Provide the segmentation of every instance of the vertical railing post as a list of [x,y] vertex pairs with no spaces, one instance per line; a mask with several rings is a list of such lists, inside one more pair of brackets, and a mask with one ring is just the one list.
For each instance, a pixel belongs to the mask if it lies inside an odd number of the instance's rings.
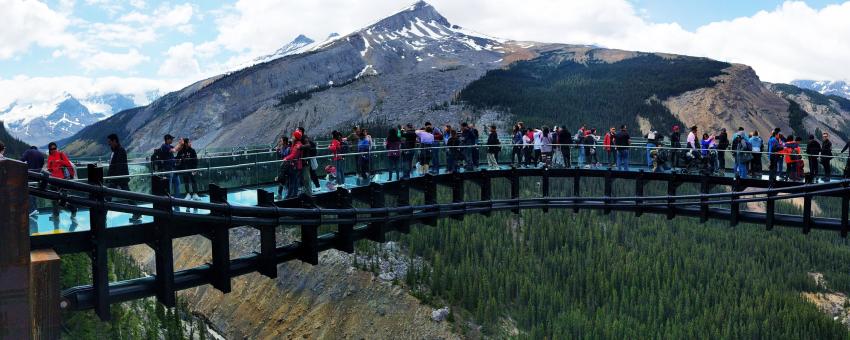
[[[276,225],[267,225],[258,227],[260,234],[260,263],[259,273],[269,278],[273,279],[277,278],[277,264],[275,259],[276,241]],[[274,192],[269,192],[259,188],[257,191],[258,202],[258,206],[265,207],[275,207]]]
[[[370,208],[385,208],[385,193],[382,185],[373,182],[369,187],[370,193]],[[380,243],[386,243],[386,222],[372,222],[369,226],[368,239]],[[376,213],[371,215],[374,217],[384,217],[387,215],[383,213]]]
[[[229,293],[231,290],[230,267],[230,254],[229,231],[230,226],[225,223],[214,223],[209,238],[212,244],[212,286],[223,293]],[[209,184],[209,191],[210,203],[227,205],[227,189],[221,187],[215,184]],[[231,212],[212,212],[211,215],[222,216],[226,216]]]
[[643,215],[643,205],[642,207],[644,201],[641,197],[645,196],[644,195],[645,182],[644,178],[645,172],[643,169],[640,169],[635,180],[635,196],[637,197],[636,202],[635,216],[639,217]]
[[702,177],[700,185],[700,195],[701,193],[700,202],[700,223],[706,223],[708,219],[709,211],[709,206],[707,203],[708,199],[705,195],[709,194],[710,190],[710,186],[708,177]]
[[[32,312],[32,334],[34,339],[60,339],[61,333],[61,312],[60,308],[61,294],[61,275],[60,258],[54,250],[49,249],[31,251],[31,288],[30,292]],[[4,337],[0,333],[0,338]],[[0,326],[3,326],[1,321]]]
[[[806,184],[804,200],[803,209],[803,234],[808,234],[810,233],[813,220],[812,219],[812,195],[809,188],[809,184]],[[811,178],[811,172],[805,176]]]
[[0,304],[0,339],[28,339],[33,337],[31,323],[32,302],[30,298],[31,284],[31,262],[28,213],[29,198],[27,186],[27,169],[26,164],[10,160],[0,160],[0,239],[3,243],[0,247],[0,296],[2,300]]
[[[479,174],[480,197],[480,201],[489,202],[489,205],[492,209],[492,180],[490,172],[485,169],[482,169]],[[491,216],[491,212],[492,211],[488,210],[482,214],[487,217]]]
[[739,224],[740,208],[740,203],[735,202],[740,196],[736,195],[741,189],[741,178],[736,174],[732,184],[732,194],[730,197],[730,226],[734,227]]
[[[90,217],[91,241],[92,247],[90,255],[91,259],[92,284],[94,289],[94,300],[95,312],[102,321],[106,321],[110,320],[109,292],[108,263],[106,232],[106,220],[107,210],[101,206],[90,207],[89,213]],[[103,180],[103,168],[97,167],[93,164],[87,165],[88,177],[88,184],[102,187],[104,183]],[[102,204],[106,201],[102,192],[95,191],[89,193],[89,199],[96,201]]]
[[[396,201],[398,207],[410,207],[410,179],[400,179],[396,184]],[[400,221],[395,223],[395,229],[401,233],[406,234],[410,233],[410,220],[404,219],[406,220]]]
[[[548,166],[544,166],[541,171],[542,171],[541,188],[541,194],[542,198],[549,198],[550,194],[550,170]],[[548,200],[547,203],[542,210],[544,213],[548,213],[549,210],[548,205]]]
[[[510,184],[510,191],[511,199],[518,200],[520,196],[519,183],[519,176],[517,168],[514,166],[512,166],[510,172],[510,178],[509,176]],[[519,202],[513,203],[516,207],[511,210],[513,214],[519,214]]]
[[[318,244],[318,231],[319,225],[301,225],[301,233],[300,254],[299,259],[304,262],[314,265],[318,265],[318,255],[319,251]],[[299,203],[302,208],[315,208],[315,205],[312,200],[312,197],[305,193],[302,193],[298,199]],[[322,216],[318,215],[314,217],[318,219]]]
[[775,209],[775,202],[772,198],[776,196],[776,192],[772,191],[775,187],[776,181],[775,176],[772,176],[769,181],[769,185],[768,186],[771,190],[767,195],[768,200],[766,202],[766,220],[765,227],[767,231],[772,230],[774,225]]
[[[464,186],[464,177],[463,173],[456,172],[451,175],[452,186],[452,203],[460,203],[464,202],[465,189]],[[464,215],[460,214],[454,214],[450,217],[455,220],[464,220]]]
[[[157,239],[152,246],[155,253],[156,273],[155,279],[157,284],[156,293],[158,301],[167,307],[174,307],[176,303],[176,297],[174,288],[174,272],[173,255],[171,218],[162,216],[154,216],[154,223]],[[170,197],[168,193],[170,185],[170,181],[168,177],[152,176],[151,181],[152,186],[151,191],[153,195]],[[152,207],[161,212],[171,214],[174,208],[171,202],[163,203],[155,202]]]
[[[338,241],[334,248],[350,254],[354,252],[354,239],[353,232],[354,224],[352,223],[338,224]],[[351,195],[349,191],[343,188],[337,188],[336,193],[336,199],[335,199],[337,208],[344,209],[349,209],[353,207]],[[356,217],[355,213],[350,215],[344,215],[339,217]]]
[[[436,177],[430,173],[425,175],[424,176],[424,204],[429,205],[437,205],[437,186]],[[437,217],[432,217],[425,220],[425,224],[432,226],[437,226]]]
[[575,214],[579,212],[579,207],[576,205],[582,202],[581,198],[580,200],[581,192],[580,186],[581,180],[580,172],[582,171],[578,168],[574,170],[573,183],[573,188],[574,206],[573,210]]
[[667,183],[667,219],[670,220],[675,219],[677,208],[672,204],[676,201],[672,197],[676,196],[678,186],[680,185],[678,175],[674,173]]
[[609,167],[609,169],[605,171],[604,180],[604,206],[605,204],[604,213],[606,214],[611,214],[610,199],[612,196],[612,190],[613,182],[612,171]]

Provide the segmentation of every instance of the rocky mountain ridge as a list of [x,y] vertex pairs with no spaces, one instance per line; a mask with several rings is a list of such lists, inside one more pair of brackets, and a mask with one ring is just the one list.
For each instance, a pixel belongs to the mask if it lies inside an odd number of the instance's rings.
[[850,84],[843,81],[824,81],[802,80],[794,80],[790,84],[805,89],[813,90],[825,95],[835,95],[850,99]]

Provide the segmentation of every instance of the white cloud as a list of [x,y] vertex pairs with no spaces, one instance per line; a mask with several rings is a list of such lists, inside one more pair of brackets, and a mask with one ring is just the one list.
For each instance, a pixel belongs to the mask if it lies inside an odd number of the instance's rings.
[[64,31],[69,24],[69,19],[64,15],[50,9],[46,4],[33,0],[0,0],[0,21],[4,27],[0,31],[0,60],[9,58],[27,51],[33,44],[45,47],[58,47],[75,48],[81,45],[73,36]]
[[166,54],[166,59],[161,65],[158,71],[158,75],[170,78],[181,78],[196,77],[201,73],[200,66],[195,57],[195,46],[191,43],[185,43],[170,47]]
[[126,53],[121,53],[99,52],[93,55],[85,57],[81,62],[81,65],[87,70],[102,70],[127,71],[144,62],[150,60],[150,58],[142,54],[137,49],[132,49]]

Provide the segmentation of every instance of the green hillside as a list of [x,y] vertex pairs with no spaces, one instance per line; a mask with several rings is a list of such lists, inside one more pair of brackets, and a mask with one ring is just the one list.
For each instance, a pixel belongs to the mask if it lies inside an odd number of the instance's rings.
[[9,134],[5,127],[4,123],[0,120],[0,140],[5,144],[6,148],[5,155],[10,158],[18,159],[25,150],[29,148],[27,144],[15,138]]
[[637,116],[648,119],[654,126],[670,126],[677,122],[670,112],[659,101],[688,91],[715,85],[711,78],[719,75],[729,64],[702,58],[680,57],[671,59],[649,54],[613,63],[592,62],[585,64],[562,60],[564,56],[558,52],[551,52],[532,60],[518,62],[506,69],[490,71],[481,79],[472,83],[459,94],[459,101],[480,108],[497,108],[511,112],[520,120],[535,126],[546,125],[561,125],[573,128],[585,124],[592,127],[603,128],[625,124],[633,127],[637,125]]

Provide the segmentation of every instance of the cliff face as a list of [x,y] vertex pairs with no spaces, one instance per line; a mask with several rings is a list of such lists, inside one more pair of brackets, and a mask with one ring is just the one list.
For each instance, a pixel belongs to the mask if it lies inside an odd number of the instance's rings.
[[722,127],[730,131],[740,126],[749,131],[757,130],[763,135],[769,134],[775,127],[780,127],[784,131],[789,131],[788,116],[789,103],[769,90],[759,79],[753,69],[745,65],[735,64],[725,70],[725,74],[715,78],[717,82],[715,86],[691,91],[678,96],[667,99],[663,103],[675,116],[688,126],[698,125],[700,131],[719,132]]
[[765,84],[769,89],[778,96],[790,101],[797,103],[806,114],[803,120],[804,126],[809,133],[813,133],[817,129],[829,132],[833,135],[846,137],[850,131],[850,100],[842,97],[832,96],[827,96],[814,91],[802,89],[792,85],[778,84]]
[[[421,304],[401,287],[381,280],[371,273],[354,269],[352,256],[338,251],[328,251],[320,254],[320,264],[313,266],[296,261],[280,265],[278,279],[273,280],[255,273],[232,279],[232,293],[223,294],[208,285],[180,292],[179,296],[187,301],[191,310],[204,316],[214,328],[228,339],[283,339],[302,338],[335,339],[388,339],[400,337],[422,339],[455,339],[460,337],[451,331],[450,323],[431,321],[432,309]],[[188,268],[212,261],[209,241],[201,237],[189,237],[174,241],[175,268]],[[254,229],[240,228],[231,230],[231,257],[238,257],[254,251],[259,242],[259,235]],[[136,246],[126,250],[151,273],[155,269],[153,254],[146,246]],[[278,238],[281,245],[293,241],[290,232],[279,230]]]

